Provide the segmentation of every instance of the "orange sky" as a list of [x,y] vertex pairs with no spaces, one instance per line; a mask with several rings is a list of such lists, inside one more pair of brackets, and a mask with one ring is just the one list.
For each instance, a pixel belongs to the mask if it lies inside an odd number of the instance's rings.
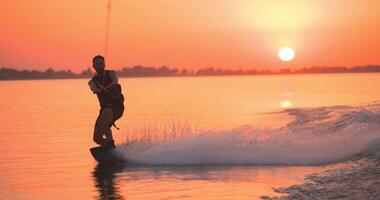
[[[112,0],[110,28],[107,65],[113,68],[127,67],[139,64],[146,66],[167,66],[180,68],[197,69],[211,66],[232,69],[242,68],[273,69],[288,67],[296,68],[314,66],[347,66],[371,64],[380,64],[380,8],[378,0],[217,0]],[[49,67],[56,69],[70,69],[80,71],[91,66],[92,55],[104,53],[106,25],[107,0],[3,0],[0,7],[0,67],[9,67],[21,69],[45,69]],[[295,48],[296,57],[292,62],[284,63],[277,58],[278,49],[284,46]]]

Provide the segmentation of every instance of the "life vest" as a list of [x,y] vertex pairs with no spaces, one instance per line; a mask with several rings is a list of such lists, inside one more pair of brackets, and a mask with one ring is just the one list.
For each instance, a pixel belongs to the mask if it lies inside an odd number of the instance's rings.
[[[123,104],[124,98],[122,94],[121,88],[120,84],[115,84],[106,91],[108,92],[104,92],[101,94],[96,93],[101,107],[102,108],[113,105],[118,104]],[[103,75],[99,74],[95,75],[92,79],[93,82],[99,86],[105,87],[105,86],[109,85],[112,81],[111,75],[109,70],[105,70]]]

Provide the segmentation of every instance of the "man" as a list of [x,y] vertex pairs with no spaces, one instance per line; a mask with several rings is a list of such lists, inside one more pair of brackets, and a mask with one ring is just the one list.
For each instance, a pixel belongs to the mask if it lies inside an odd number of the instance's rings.
[[93,137],[94,142],[104,147],[116,148],[115,146],[112,134],[111,127],[113,125],[116,127],[114,123],[117,120],[123,115],[124,109],[124,98],[121,92],[121,87],[118,83],[118,79],[115,71],[111,70],[105,70],[105,61],[104,56],[98,55],[93,58],[93,67],[97,73],[92,78],[89,82],[89,86],[93,93],[97,95],[100,105],[100,111],[96,121],[94,130]]

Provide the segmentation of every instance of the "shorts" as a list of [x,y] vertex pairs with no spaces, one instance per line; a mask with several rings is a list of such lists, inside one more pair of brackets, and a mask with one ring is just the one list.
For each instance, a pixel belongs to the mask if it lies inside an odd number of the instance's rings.
[[98,123],[100,118],[101,112],[102,114],[103,109],[107,108],[111,108],[113,112],[113,118],[111,122],[109,123],[109,127],[110,127],[114,124],[116,120],[120,119],[123,115],[124,111],[124,107],[123,102],[116,102],[118,103],[114,103],[107,105],[107,106],[100,109],[99,114],[96,121],[96,126]]

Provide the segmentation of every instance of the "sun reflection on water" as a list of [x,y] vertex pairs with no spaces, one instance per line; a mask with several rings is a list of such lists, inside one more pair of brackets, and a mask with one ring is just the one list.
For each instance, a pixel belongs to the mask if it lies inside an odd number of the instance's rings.
[[289,100],[282,100],[280,103],[280,107],[283,108],[288,108],[293,107],[293,103]]

